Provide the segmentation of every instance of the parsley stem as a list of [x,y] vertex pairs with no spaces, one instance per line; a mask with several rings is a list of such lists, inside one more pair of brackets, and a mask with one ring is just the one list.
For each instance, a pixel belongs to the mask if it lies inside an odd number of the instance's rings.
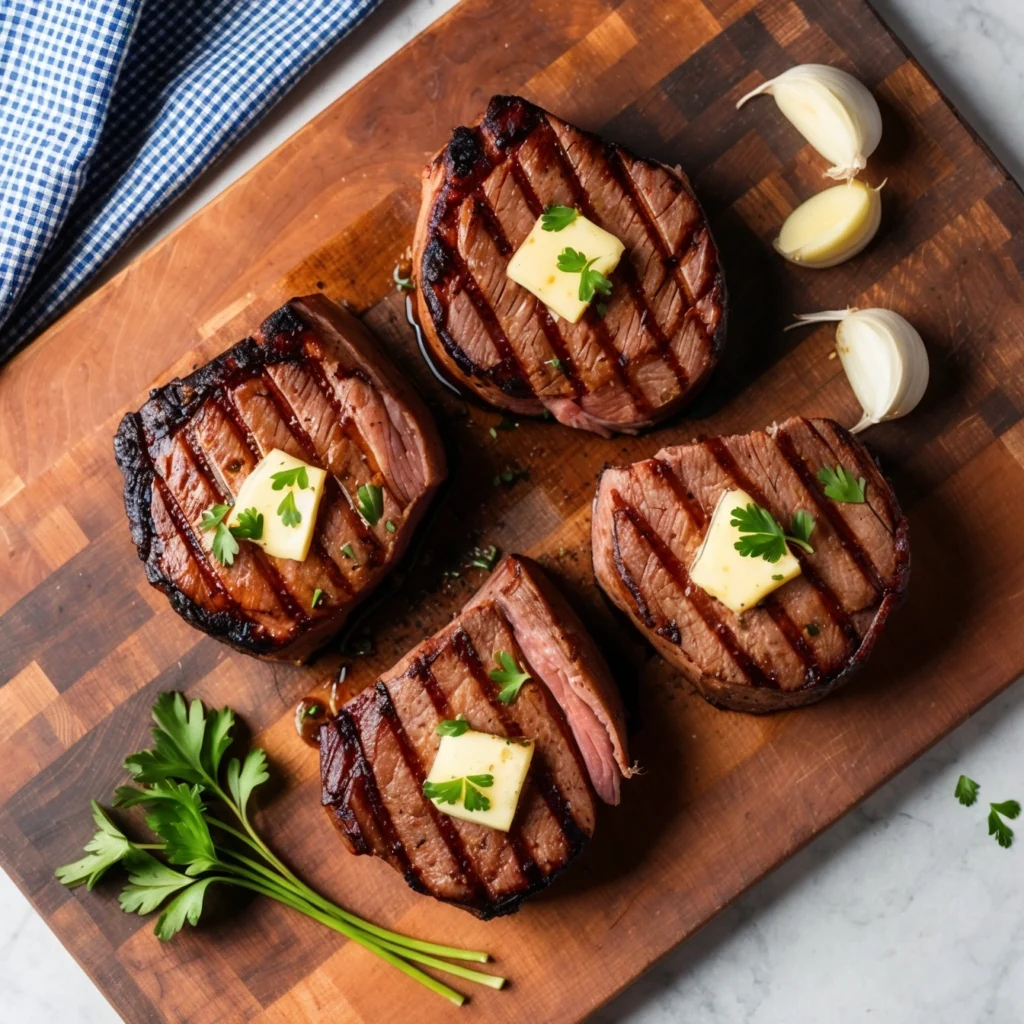
[[[409,937],[375,925],[349,912],[327,900],[299,880],[282,879],[271,870],[237,851],[226,849],[222,852],[237,860],[268,883],[278,886],[289,885],[286,890],[323,911],[362,930],[388,945],[457,960],[482,963],[490,963],[490,956],[485,952],[438,944]],[[246,836],[217,819],[210,818],[211,822],[238,838],[252,845]]]
[[400,970],[432,991],[444,997],[457,1006],[461,1006],[465,1001],[465,996],[413,966],[404,959],[379,945],[359,929],[336,919],[312,906],[304,905],[298,900],[293,902],[283,899],[275,891],[241,877],[217,876],[211,880],[237,885],[286,904],[345,936]]

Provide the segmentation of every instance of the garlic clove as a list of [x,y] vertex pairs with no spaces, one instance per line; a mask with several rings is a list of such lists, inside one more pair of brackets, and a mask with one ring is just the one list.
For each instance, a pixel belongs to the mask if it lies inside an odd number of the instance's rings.
[[880,141],[882,128],[881,114],[877,102],[869,90],[855,77],[839,69],[823,65],[810,64],[796,66],[748,93],[737,104],[737,109],[756,95],[771,94],[782,112],[814,149],[834,165],[825,173],[830,177],[842,180],[852,179],[866,166],[867,160]]
[[843,368],[863,411],[861,419],[850,431],[856,433],[874,424],[904,416],[915,408],[923,396],[929,380],[929,360],[923,341],[917,330],[901,315],[883,308],[859,309],[851,308],[798,316],[793,327],[815,322],[837,321],[836,348]]
[[783,257],[798,265],[818,269],[832,267],[849,259],[864,249],[875,236],[881,221],[880,187],[875,189],[856,179],[818,193],[793,210],[784,223],[774,246]]

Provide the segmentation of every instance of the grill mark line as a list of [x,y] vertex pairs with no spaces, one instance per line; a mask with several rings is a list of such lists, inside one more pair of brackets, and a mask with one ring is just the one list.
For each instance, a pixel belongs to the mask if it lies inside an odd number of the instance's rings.
[[[359,732],[349,712],[341,708],[336,718],[336,724],[345,741],[351,744],[371,814],[392,855],[400,865],[407,883],[421,893],[427,891],[419,872],[412,863],[395,827],[389,811],[380,794],[372,768],[366,756]],[[375,700],[373,707],[379,729],[381,722],[381,712]]]
[[[679,363],[649,303],[633,264],[628,255],[620,262],[618,270],[632,297],[634,307],[639,315],[641,327],[645,328],[654,343],[658,356],[673,371],[681,392],[685,394],[688,384],[688,376]],[[574,195],[585,215],[596,223],[600,222],[579,177],[553,127],[545,116],[542,122],[553,141],[555,149]],[[603,155],[610,174],[616,180],[626,199],[638,211],[649,241],[664,263],[669,257],[656,232],[652,236],[645,209],[638,202],[631,182],[624,182],[620,173],[623,169],[613,164],[609,154],[615,151],[606,145]],[[688,290],[682,288],[682,294],[692,309]]]
[[254,628],[264,628],[253,619],[228,590],[208,559],[207,554],[195,535],[179,503],[162,476],[154,470],[153,477],[154,484],[161,493],[161,497],[179,536],[190,552],[201,574],[209,587],[227,601],[233,613],[253,624]]
[[[258,570],[290,618],[304,627],[312,620],[270,560],[265,551],[257,545],[249,545],[249,554]],[[195,431],[193,421],[188,421],[179,432],[178,437],[210,487],[221,499],[229,504],[234,504],[234,495],[222,488],[206,452]]]
[[[298,416],[277,384],[269,374],[264,371],[261,380],[267,387],[269,397],[279,416],[291,435],[303,449],[311,463],[317,464],[318,458],[315,445],[311,437],[299,422]],[[325,496],[332,505],[341,505],[345,510],[346,519],[353,525],[357,536],[365,543],[365,537],[374,535],[363,526],[363,521],[354,510],[349,497],[328,467],[325,483]],[[332,555],[325,550],[320,531],[315,531],[313,539],[313,544],[333,583],[341,585],[350,595],[355,593],[354,587],[350,584]],[[380,546],[374,536],[373,547],[378,550]]]
[[[535,298],[535,312],[542,331],[554,356],[560,361],[565,378],[578,400],[589,390],[580,377],[568,347],[548,309],[540,300]],[[513,251],[496,213],[480,186],[472,195],[484,223],[503,256],[507,256]],[[532,191],[526,196],[528,206],[533,210],[538,201]],[[514,171],[519,167],[514,155],[510,162],[514,179],[523,187]]]
[[792,439],[784,429],[779,429],[773,439],[777,448],[802,482],[819,512],[828,521],[839,540],[842,547],[851,557],[865,578],[880,595],[886,594],[887,589],[870,558],[844,517],[834,504],[824,497],[815,478],[802,457],[797,451]]
[[[854,460],[861,476],[865,478],[866,483],[873,486],[884,507],[889,523],[884,520],[873,507],[868,499],[866,503],[885,530],[892,536],[901,516],[895,505],[891,490],[878,468],[864,450],[863,446],[841,428],[836,433],[836,438],[843,451]],[[811,430],[821,441],[824,446],[836,459],[838,463],[842,463],[842,455],[823,435],[814,420],[806,420]],[[879,477],[883,477],[880,485],[877,481]]]
[[[499,354],[499,363],[485,368],[476,363],[472,364],[480,374],[486,377],[504,393],[521,398],[535,398],[528,375],[490,305],[458,248],[457,242],[453,244],[438,239],[438,243],[443,245],[447,259],[454,268],[456,277],[478,314]],[[449,300],[443,304],[446,320],[452,304]],[[447,232],[457,232],[457,228],[446,223]]]
[[[663,567],[675,581],[682,597],[693,606],[708,628],[718,639],[739,669],[755,687],[779,688],[777,682],[758,665],[737,639],[727,624],[717,615],[710,600],[703,590],[691,582],[688,571],[671,550],[655,532],[644,516],[636,508],[625,501],[617,490],[613,489],[611,495],[613,506],[613,540],[617,568],[624,565],[619,546],[616,518],[625,517],[642,537]],[[627,570],[628,579],[623,577],[623,582],[634,596],[641,591]],[[653,618],[648,607],[645,623],[653,629]]]
[[440,811],[431,800],[424,795],[422,791],[425,775],[423,768],[394,706],[385,683],[380,679],[375,685],[375,701],[382,720],[386,720],[398,745],[407,769],[415,781],[421,798],[427,808],[436,828],[454,861],[459,864],[474,899],[479,903],[481,895],[489,892],[475,868],[452,818]]
[[[615,345],[605,324],[592,307],[588,307],[584,317],[608,360],[614,368],[624,389],[631,398],[638,413],[649,416],[653,411],[653,407],[638,386],[634,386],[623,364],[623,354]],[[563,179],[573,194],[574,205],[595,223],[600,223],[588,196],[555,131],[546,116],[540,118],[539,129],[543,135],[547,146],[553,153],[561,166]],[[644,311],[636,308],[643,321],[645,309],[649,319],[654,316],[644,303]]]
[[[836,594],[819,575],[802,550],[792,552],[800,563],[802,572],[818,594],[829,616],[846,637],[854,652],[860,645],[860,637],[844,606]],[[763,507],[767,508],[767,502],[762,491],[740,468],[731,454],[725,447],[720,438],[712,438],[703,442],[705,448],[726,474],[730,476],[742,490],[746,491]]]
[[[468,633],[460,624],[451,637],[451,642],[458,658],[469,670],[508,735],[514,737],[523,737],[522,729],[507,707],[496,699],[494,686]],[[568,846],[570,859],[579,852],[587,838],[575,820],[570,807],[564,799],[554,780],[548,767],[544,764],[536,774],[539,790],[550,812],[559,824]],[[569,748],[575,750],[575,738]],[[510,625],[505,619],[506,625],[514,635]],[[540,675],[536,674],[533,679],[540,680]],[[556,717],[555,721],[561,726],[560,720]],[[589,778],[584,770],[583,778]]]

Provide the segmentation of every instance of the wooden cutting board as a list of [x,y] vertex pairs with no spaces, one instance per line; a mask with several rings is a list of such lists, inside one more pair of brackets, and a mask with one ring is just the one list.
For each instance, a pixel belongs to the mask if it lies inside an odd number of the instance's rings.
[[[459,1018],[497,1022],[581,1019],[1024,671],[1024,421],[1024,197],[862,0],[530,0],[465,0],[173,234],[73,310],[0,373],[0,861],[127,1021],[450,1020],[451,1008],[338,936],[274,904],[236,905],[162,946],[146,921],[119,912],[112,887],[68,893],[51,876],[90,836],[89,797],[109,798],[125,754],[145,743],[155,693],[172,687],[237,708],[284,782],[267,798],[261,821],[274,846],[313,884],[356,911],[402,931],[493,950],[513,984],[504,992],[475,993]],[[487,924],[413,894],[386,865],[346,854],[319,807],[316,757],[294,735],[293,702],[338,667],[337,655],[304,669],[266,665],[233,653],[184,625],[145,581],[128,534],[110,441],[120,414],[142,402],[150,384],[189,369],[239,339],[285,298],[319,289],[358,308],[429,399],[447,435],[456,471],[415,564],[367,621],[377,652],[351,663],[352,678],[365,684],[453,612],[484,579],[479,569],[444,575],[476,541],[538,555],[561,581],[606,647],[633,712],[632,750],[646,772],[624,787],[623,805],[602,815],[594,844],[567,876],[514,917]],[[642,438],[605,441],[540,421],[489,434],[499,415],[445,395],[421,363],[390,274],[411,239],[420,167],[457,124],[472,118],[495,91],[513,91],[691,174],[722,250],[731,296],[729,357],[694,414]],[[854,422],[858,408],[831,351],[832,329],[781,333],[792,313],[851,305],[891,305],[918,324],[932,356],[932,386],[913,416],[868,432],[911,518],[914,571],[909,598],[858,679],[821,706],[762,718],[713,710],[609,612],[592,583],[587,527],[595,477],[602,463],[633,460],[702,432],[744,431],[797,412]],[[886,130],[868,178],[886,184],[884,228],[866,254],[832,271],[797,271],[772,254],[770,241],[789,209],[821,187],[823,165],[766,98],[734,112],[735,99],[760,82],[799,62],[830,62],[856,72],[881,100]],[[529,480],[493,485],[493,476],[508,467],[529,469]]]

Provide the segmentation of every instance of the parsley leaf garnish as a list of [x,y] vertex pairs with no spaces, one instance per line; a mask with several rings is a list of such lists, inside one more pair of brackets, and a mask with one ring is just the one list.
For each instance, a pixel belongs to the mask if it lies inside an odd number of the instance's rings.
[[351,542],[348,542],[342,546],[340,550],[345,557],[351,560],[355,561],[355,554]]
[[481,793],[478,787],[485,788],[493,786],[493,776],[489,774],[466,776],[466,790],[464,804],[468,811],[488,811],[491,805],[489,798]]
[[976,802],[978,792],[980,788],[979,784],[965,775],[961,774],[958,779],[955,788],[954,795],[963,806],[971,806]]
[[[146,811],[146,824],[160,842],[137,843],[127,837],[95,802],[91,804],[97,831],[86,845],[84,858],[56,870],[57,878],[67,886],[92,885],[111,868],[120,863],[130,874],[119,901],[123,911],[143,915],[161,911],[155,930],[161,941],[170,939],[187,924],[196,925],[201,917],[206,890],[213,884],[233,886],[271,898],[360,942],[366,949],[394,964],[396,956],[406,974],[459,1005],[463,996],[417,969],[416,962],[451,968],[442,958],[486,962],[486,953],[424,943],[375,926],[321,897],[284,865],[254,828],[247,809],[254,790],[270,779],[263,750],[251,748],[243,758],[224,759],[233,739],[234,712],[227,708],[207,712],[197,699],[187,705],[181,693],[162,693],[153,707],[153,748],[130,755],[124,763],[136,784],[118,788],[115,802],[122,807],[140,806]],[[494,784],[490,776],[477,775],[456,781],[460,798],[465,786],[467,808],[484,810],[491,804],[478,790]],[[460,978],[498,988],[505,984],[502,978],[457,968]]]
[[392,520],[386,520],[385,527],[388,532],[393,534],[396,532],[397,528]]
[[230,510],[231,506],[227,504],[218,504],[202,512],[200,526],[202,530],[207,531],[215,529],[222,524],[224,519]]
[[307,469],[303,464],[289,469],[280,471],[271,475],[272,489],[278,491],[286,487],[297,486],[301,490],[307,489],[309,485]]
[[560,231],[572,224],[580,215],[576,208],[556,205],[551,205],[546,208],[541,218],[542,230],[552,232]]
[[436,732],[442,736],[448,736],[457,737],[462,735],[469,730],[469,723],[464,717],[460,716],[455,719],[442,720],[436,728]]
[[302,522],[302,514],[297,508],[294,496],[294,491],[290,490],[289,491],[279,505],[277,509],[277,514],[281,517],[283,525],[289,527],[296,527]]
[[817,472],[817,478],[824,486],[824,492],[827,497],[837,502],[846,503],[864,503],[866,482],[864,477],[856,478],[841,465],[837,465],[834,470],[826,465]]
[[237,521],[230,529],[232,534],[236,537],[253,540],[257,540],[262,538],[264,526],[264,516],[254,506],[243,511],[238,514]]
[[380,486],[373,484],[363,484],[357,490],[357,513],[371,526],[375,526],[384,513],[383,490]]
[[231,530],[225,525],[223,520],[230,510],[231,506],[224,504],[213,505],[210,509],[203,511],[200,523],[200,529],[207,531],[213,530],[214,534],[211,544],[212,553],[224,566],[233,566],[234,556],[239,552],[239,547]]
[[810,546],[809,541],[815,527],[815,521],[811,515],[804,510],[798,510],[793,516],[790,527],[790,532],[785,539],[796,544],[809,553],[813,553],[814,549]]
[[435,800],[439,803],[455,804],[461,800],[465,781],[462,776],[445,782],[433,782],[426,779],[423,784],[423,793],[428,799]]
[[493,787],[493,776],[489,774],[481,774],[462,777],[443,782],[423,781],[423,792],[426,797],[439,803],[457,804],[461,800],[468,811],[487,811],[490,807],[490,800],[479,789]]
[[580,282],[578,292],[579,299],[583,302],[589,302],[594,296],[595,292],[599,292],[604,295],[610,295],[612,288],[611,281],[599,271],[591,269],[597,258],[588,260],[585,254],[567,246],[557,258],[557,268],[563,272],[580,274]]
[[56,876],[60,882],[69,887],[74,887],[84,883],[90,891],[100,877],[112,866],[124,860],[132,854],[134,844],[116,827],[96,801],[91,801],[92,814],[98,830],[84,847],[85,856],[77,861],[57,869]]
[[500,550],[494,545],[490,545],[485,548],[475,547],[469,551],[467,565],[471,567],[475,567],[490,571],[493,569],[500,555]]
[[311,601],[311,608],[314,609],[318,606],[323,596],[323,590],[319,587],[314,590]]
[[532,676],[520,668],[513,657],[509,652],[503,650],[495,653],[495,660],[500,667],[490,671],[489,676],[491,680],[502,685],[497,698],[504,704],[510,704],[514,701],[522,687]]
[[988,819],[988,833],[995,836],[997,841],[1001,847],[1008,848],[1012,845],[1014,834],[1013,830],[1002,820],[1002,816],[1014,821],[1021,813],[1021,805],[1015,799],[998,803],[990,803],[990,811]]
[[786,552],[786,541],[795,544],[809,553],[813,553],[813,549],[808,542],[815,526],[814,520],[807,512],[800,510],[793,517],[790,534],[786,534],[769,511],[753,503],[748,503],[745,508],[737,507],[732,510],[730,524],[738,529],[743,536],[733,546],[743,557],[761,557],[771,563],[778,562]]

